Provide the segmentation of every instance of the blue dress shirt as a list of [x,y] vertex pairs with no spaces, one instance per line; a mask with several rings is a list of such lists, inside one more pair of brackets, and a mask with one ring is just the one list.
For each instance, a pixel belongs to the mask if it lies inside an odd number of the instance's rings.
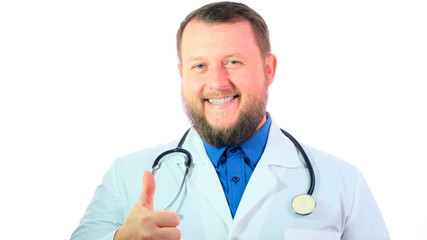
[[272,120],[268,112],[267,114],[267,121],[253,136],[240,144],[226,146],[219,148],[210,145],[205,142],[203,142],[207,153],[215,168],[221,183],[230,208],[231,213],[234,219],[234,217],[244,191],[253,172],[264,151],[266,144]]

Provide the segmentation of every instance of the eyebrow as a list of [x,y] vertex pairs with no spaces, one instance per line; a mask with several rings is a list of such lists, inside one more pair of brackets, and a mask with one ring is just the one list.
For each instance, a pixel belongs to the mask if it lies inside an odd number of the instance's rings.
[[246,58],[242,55],[238,53],[233,53],[235,54],[230,54],[225,56],[225,58],[236,57],[243,59],[244,59]]
[[[229,54],[224,57],[224,59],[231,58],[231,57],[235,57],[243,59],[247,59],[244,56],[238,53],[232,53],[234,54]],[[199,61],[203,61],[206,59],[203,57],[189,57],[191,58],[187,59],[187,62],[194,62]]]
[[202,61],[206,59],[202,57],[192,57],[186,60],[188,62]]

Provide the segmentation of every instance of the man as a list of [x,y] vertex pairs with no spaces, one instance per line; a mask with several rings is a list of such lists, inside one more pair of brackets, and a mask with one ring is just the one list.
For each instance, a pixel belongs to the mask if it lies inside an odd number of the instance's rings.
[[193,126],[183,141],[182,147],[191,153],[193,161],[182,191],[172,206],[174,211],[160,210],[169,204],[179,186],[185,171],[184,158],[173,154],[166,156],[159,171],[164,174],[155,178],[148,171],[158,155],[175,146],[164,145],[134,153],[116,160],[99,187],[79,226],[73,234],[71,239],[293,239],[389,239],[386,227],[373,197],[361,174],[357,169],[334,157],[311,148],[304,146],[313,166],[317,182],[313,197],[316,201],[316,207],[312,213],[304,216],[295,214],[290,203],[294,197],[305,192],[310,183],[306,164],[294,145],[280,130],[266,111],[268,88],[275,78],[276,58],[270,51],[268,28],[260,15],[241,3],[223,2],[207,5],[190,13],[182,23],[177,35],[177,48],[179,60],[179,70],[182,80],[182,96],[188,116]]

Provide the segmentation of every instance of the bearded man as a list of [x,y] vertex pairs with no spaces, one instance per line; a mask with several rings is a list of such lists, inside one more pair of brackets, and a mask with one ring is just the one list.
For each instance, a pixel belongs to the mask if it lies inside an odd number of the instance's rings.
[[[337,158],[307,146],[302,147],[290,136],[284,135],[266,110],[268,95],[268,89],[274,80],[277,63],[276,57],[271,52],[268,28],[262,17],[252,9],[241,3],[219,2],[204,6],[190,13],[181,24],[177,35],[178,67],[182,82],[182,99],[192,127],[184,136],[177,149],[167,151],[172,145],[161,145],[153,149],[146,149],[117,159],[105,176],[83,218],[71,239],[266,239],[367,239],[384,240],[390,238],[376,203],[360,172],[354,167]],[[307,191],[308,186],[312,186],[306,197],[315,200],[306,212],[301,212],[292,205],[294,197]],[[155,179],[150,172],[154,158],[157,165]],[[299,202],[300,207],[307,208],[307,202]],[[314,176],[317,181],[314,190]]]

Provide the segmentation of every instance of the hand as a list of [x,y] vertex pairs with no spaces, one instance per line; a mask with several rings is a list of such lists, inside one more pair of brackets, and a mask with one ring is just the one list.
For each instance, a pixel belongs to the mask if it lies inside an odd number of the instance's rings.
[[182,233],[176,228],[178,225],[180,220],[178,215],[171,211],[153,211],[153,202],[155,190],[155,181],[153,176],[150,172],[146,171],[143,174],[143,184],[139,200],[131,210],[124,224],[116,232],[113,240],[121,240],[136,239],[140,240],[145,239],[180,239]]

